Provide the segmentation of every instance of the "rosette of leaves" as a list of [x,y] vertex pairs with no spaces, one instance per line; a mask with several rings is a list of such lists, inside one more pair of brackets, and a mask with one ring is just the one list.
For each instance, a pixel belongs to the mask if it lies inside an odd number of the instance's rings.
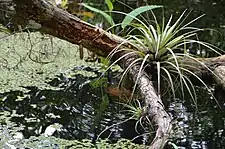
[[[212,45],[206,42],[200,41],[198,38],[197,32],[204,31],[204,29],[189,26],[194,22],[205,15],[202,15],[186,23],[185,23],[189,14],[185,10],[174,23],[172,14],[167,22],[165,21],[165,17],[163,16],[161,25],[157,20],[154,14],[151,10],[149,6],[143,6],[142,8],[138,8],[127,14],[125,18],[122,23],[122,28],[129,28],[129,32],[126,37],[123,43],[122,43],[109,54],[108,58],[110,59],[117,53],[123,51],[126,53],[111,64],[109,68],[116,63],[126,57],[134,54],[138,56],[124,71],[121,78],[120,83],[121,83],[128,72],[133,66],[140,65],[140,69],[135,84],[133,88],[133,94],[136,87],[138,79],[143,72],[147,73],[156,80],[157,91],[159,95],[162,95],[169,90],[172,91],[173,98],[175,98],[175,93],[177,89],[180,89],[183,96],[184,96],[184,90],[186,90],[196,105],[196,97],[195,88],[192,82],[189,77],[193,76],[205,86],[209,91],[209,89],[204,81],[194,73],[191,71],[194,66],[190,63],[185,62],[193,62],[207,69],[213,73],[207,66],[198,59],[198,56],[192,54],[188,52],[188,47],[195,45],[199,47],[207,49],[215,53],[220,55],[219,49]],[[154,19],[151,23],[148,23],[147,19],[142,19],[138,18],[138,14],[150,10]],[[126,43],[132,45],[132,48],[123,48]],[[167,86],[167,89],[163,89],[164,92],[161,92],[163,86]]]

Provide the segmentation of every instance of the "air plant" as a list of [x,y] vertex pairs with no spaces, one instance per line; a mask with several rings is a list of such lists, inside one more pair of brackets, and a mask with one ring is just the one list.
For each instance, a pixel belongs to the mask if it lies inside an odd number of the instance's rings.
[[[139,56],[124,70],[120,80],[120,85],[124,78],[132,67],[140,64],[140,69],[137,76],[133,89],[133,94],[137,86],[137,82],[143,72],[147,73],[149,68],[151,68],[154,70],[148,75],[152,76],[153,72],[157,72],[155,76],[157,84],[157,91],[160,97],[161,93],[162,88],[161,85],[167,81],[170,89],[171,88],[172,93],[175,98],[175,93],[178,87],[182,90],[182,95],[184,95],[184,89],[186,89],[196,105],[196,96],[195,89],[193,84],[189,78],[189,76],[193,76],[199,80],[209,91],[209,89],[204,81],[190,70],[189,69],[193,67],[191,64],[185,63],[187,61],[191,61],[199,64],[199,65],[204,67],[213,73],[207,66],[200,61],[196,55],[193,55],[187,52],[189,46],[195,44],[200,47],[203,47],[212,51],[215,53],[220,54],[218,48],[208,43],[199,40],[197,34],[199,32],[205,30],[203,29],[189,26],[199,19],[205,15],[202,15],[192,20],[185,24],[185,22],[189,14],[186,13],[186,10],[182,13],[178,19],[173,24],[173,16],[170,17],[167,23],[165,23],[165,18],[163,17],[161,25],[158,22],[153,12],[151,11],[154,19],[154,23],[150,24],[145,20],[140,20],[137,16],[137,14],[144,12],[139,9],[140,13],[135,10],[128,14],[129,21],[122,21],[122,28],[131,27],[130,31],[125,38],[124,42],[123,42],[109,54],[108,58],[111,59],[116,53],[120,52],[124,52],[126,53],[111,64],[108,69],[119,61],[128,56],[135,55]],[[123,48],[125,44],[132,45],[132,48]],[[136,11],[136,15],[131,14]],[[145,11],[149,10],[145,8]]]

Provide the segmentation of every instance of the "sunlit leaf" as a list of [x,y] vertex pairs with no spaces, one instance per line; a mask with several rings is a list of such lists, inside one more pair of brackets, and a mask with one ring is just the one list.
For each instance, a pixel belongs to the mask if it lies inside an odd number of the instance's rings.
[[123,21],[122,22],[121,26],[123,27],[121,28],[124,28],[132,22],[136,16],[137,16],[144,12],[154,9],[164,7],[160,5],[149,5],[151,6],[147,5],[149,6],[143,6],[136,9],[127,14]]
[[65,8],[68,2],[68,0],[62,0],[61,7],[64,8]]
[[105,2],[107,5],[109,11],[112,11],[114,7],[113,8],[113,4],[111,0],[105,0]]
[[9,33],[11,33],[11,31],[5,27],[0,24],[0,32]]

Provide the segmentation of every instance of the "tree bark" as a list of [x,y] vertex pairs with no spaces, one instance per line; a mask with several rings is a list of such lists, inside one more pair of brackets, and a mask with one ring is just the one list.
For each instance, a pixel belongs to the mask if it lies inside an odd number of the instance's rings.
[[215,77],[216,84],[219,85],[225,90],[225,66],[220,66],[216,67],[216,68],[214,72],[215,73],[217,77]]
[[[140,69],[140,66],[135,66],[130,69],[130,74],[132,75],[134,83],[137,79],[137,83],[139,87],[141,94],[143,97],[145,102],[144,113],[148,116],[149,116],[152,121],[156,126],[156,128],[157,128],[155,137],[152,142],[150,146],[151,149],[159,149],[164,148],[169,139],[169,137],[172,131],[172,120],[168,113],[166,111],[164,107],[163,103],[161,99],[157,94],[157,93],[154,88],[152,83],[149,79],[149,75],[144,74],[146,73],[141,73],[140,76],[137,76]],[[123,62],[126,64],[125,67],[128,67],[129,65],[134,59],[130,58]]]
[[15,20],[17,24],[28,24],[33,21],[41,26],[40,32],[49,34],[56,37],[66,40],[72,43],[80,45],[81,44],[88,49],[94,52],[98,55],[106,57],[121,41],[122,39],[111,34],[106,32],[100,28],[98,28],[85,22],[63,10],[53,6],[49,3],[44,0],[15,0],[16,7],[15,12],[16,10]]
[[[74,44],[82,45],[86,48],[98,55],[105,57],[116,48],[121,48],[120,45],[125,39],[109,33],[101,29],[89,24],[66,12],[52,5],[44,0],[13,0],[16,6],[15,8],[16,14],[14,17],[15,22],[22,25],[27,24],[31,22],[35,22],[37,26],[40,26],[40,32],[49,34],[62,39],[70,42]],[[163,148],[168,140],[171,132],[172,131],[171,118],[165,110],[162,101],[155,90],[153,84],[147,75],[143,71],[139,77],[137,75],[141,66],[136,66],[130,69],[130,75],[132,76],[134,83],[137,79],[137,83],[141,93],[145,101],[145,111],[151,119],[157,128],[155,137],[151,144],[150,148],[156,149],[159,148]],[[196,66],[194,70],[192,66],[192,68],[194,73],[198,74],[200,76],[206,73],[211,74],[207,68],[213,68],[212,70],[222,78],[216,82],[224,83],[224,68],[219,67],[217,66],[224,65],[224,56],[220,57],[207,59],[200,59],[201,62],[205,64],[206,67],[204,67],[198,63],[193,61],[186,62],[195,66]],[[127,58],[122,59],[119,63],[122,68],[127,68],[131,62],[135,59],[135,55]],[[124,55],[124,52],[117,52],[113,58],[114,60]],[[127,46],[124,43],[123,46]]]
[[[36,23],[36,25],[40,26],[40,32],[49,34],[62,39],[78,45],[82,44],[86,48],[92,51],[98,55],[105,57],[113,50],[119,47],[119,44],[125,40],[121,38],[112,34],[108,33],[101,29],[84,22],[72,15],[52,5],[44,0],[13,0],[16,5],[15,9],[16,13],[14,20],[19,24],[27,24],[32,21]],[[137,78],[138,80],[137,83],[140,89],[141,93],[145,100],[145,106],[146,112],[156,126],[157,130],[155,138],[152,143],[150,148],[163,148],[167,141],[170,133],[172,129],[171,124],[171,119],[165,110],[161,100],[155,91],[152,83],[147,76],[143,72],[138,79],[137,77],[138,72],[140,66],[136,66],[131,69],[130,73],[133,77],[134,82]],[[130,57],[120,61],[120,65],[124,68],[128,66],[135,56],[134,57]],[[113,58],[115,59],[123,55],[124,51],[119,53],[115,54]]]
[[212,81],[213,81],[220,86],[225,90],[225,55],[221,55],[221,56],[209,58],[200,58],[196,59],[196,61],[188,59],[184,59],[184,64],[187,66],[192,66],[187,68],[203,80],[204,82],[213,83]]

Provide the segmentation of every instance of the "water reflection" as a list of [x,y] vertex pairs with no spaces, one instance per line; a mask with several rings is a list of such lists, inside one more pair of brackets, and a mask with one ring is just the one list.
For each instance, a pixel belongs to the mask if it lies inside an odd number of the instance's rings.
[[[48,127],[54,124],[59,124],[60,128],[53,134],[54,136],[66,139],[76,139],[80,140],[86,138],[95,141],[98,137],[103,138],[108,138],[113,142],[114,142],[121,138],[134,139],[134,143],[146,143],[149,137],[147,133],[140,128],[140,135],[135,130],[136,121],[132,120],[126,121],[129,118],[127,114],[121,112],[121,106],[113,101],[116,100],[106,94],[104,87],[93,88],[90,83],[99,76],[98,72],[88,67],[81,68],[97,73],[96,77],[85,77],[82,75],[76,75],[72,78],[68,78],[63,75],[60,75],[49,83],[53,86],[62,88],[59,90],[40,90],[35,87],[27,87],[30,91],[26,93],[18,92],[20,91],[1,94],[0,97],[7,97],[5,101],[1,102],[0,111],[7,111],[14,113],[11,120],[17,124],[23,126],[23,135],[27,138],[38,135],[43,134]],[[192,104],[193,102],[188,99],[182,101],[178,99],[170,103],[169,112],[172,113],[174,120],[176,129],[173,138],[173,142],[181,148],[188,149],[201,149],[224,148],[225,143],[225,113],[224,106],[219,107],[204,88],[197,88],[198,102],[198,109]],[[224,103],[223,96],[218,98],[222,106]],[[105,128],[109,128],[104,133]],[[125,120],[126,122],[120,123]]]
[[[207,94],[207,90],[203,88],[198,88],[198,101],[197,99],[198,106],[196,110],[196,106],[190,103],[194,103],[187,99],[182,102],[178,100],[170,104],[169,110],[177,121],[175,125],[176,125],[177,129],[175,131],[174,139],[177,144],[182,148],[201,149],[224,148],[225,144],[225,129],[224,131],[225,126],[224,121],[225,123],[225,111],[224,107],[219,107],[215,100],[211,98],[210,94]],[[224,101],[218,101],[222,106]]]
[[[118,103],[114,102],[116,100],[112,97],[108,96],[103,87],[93,88],[89,83],[100,76],[100,73],[88,67],[82,67],[83,70],[95,72],[98,77],[85,77],[82,75],[76,75],[72,78],[68,78],[61,74],[50,82],[49,83],[53,86],[61,88],[61,90],[40,90],[35,87],[26,87],[30,91],[26,93],[20,92],[13,92],[1,94],[0,97],[7,97],[5,101],[1,103],[1,111],[8,111],[12,112],[14,110],[18,116],[13,116],[11,121],[24,125],[23,134],[27,139],[28,137],[43,134],[48,126],[54,124],[58,124],[62,125],[62,128],[54,133],[54,136],[66,139],[90,139],[95,141],[101,132],[100,138],[109,138],[113,143],[122,137],[125,138],[132,139],[137,136],[137,134],[134,127],[136,122],[131,120],[119,125],[113,125],[125,120],[128,117],[122,113],[120,109],[121,107]],[[139,143],[141,142],[141,138],[134,141]],[[111,127],[102,133],[101,133],[106,127]],[[24,100],[18,100],[19,95]],[[81,69],[82,68],[75,68],[74,71]]]

